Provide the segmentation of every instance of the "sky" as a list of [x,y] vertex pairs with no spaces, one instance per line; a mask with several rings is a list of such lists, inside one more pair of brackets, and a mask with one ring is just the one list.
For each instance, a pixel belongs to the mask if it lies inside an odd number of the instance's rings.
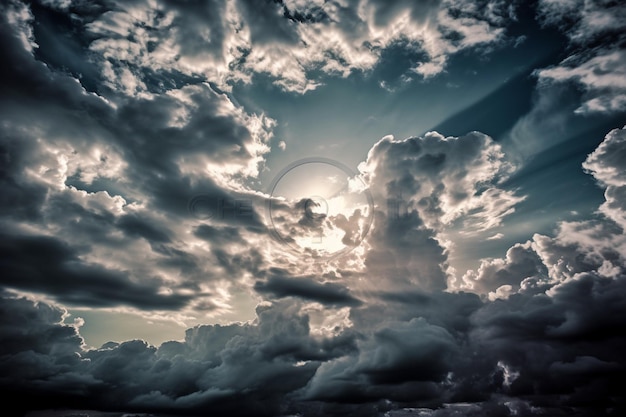
[[37,0],[0,2],[0,377],[4,407],[27,417],[218,416],[618,416],[626,411],[622,384],[626,371],[626,6],[610,0],[390,0]]

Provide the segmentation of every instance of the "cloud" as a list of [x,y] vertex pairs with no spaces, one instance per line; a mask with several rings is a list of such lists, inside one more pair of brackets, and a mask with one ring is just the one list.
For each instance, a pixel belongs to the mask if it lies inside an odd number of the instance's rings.
[[603,142],[589,155],[582,165],[585,171],[594,176],[605,189],[605,202],[599,206],[599,212],[606,216],[602,219],[560,223],[555,237],[535,234],[531,240],[523,244],[516,244],[508,250],[505,259],[483,259],[477,271],[468,271],[463,277],[463,283],[460,288],[469,289],[482,294],[489,294],[489,298],[499,298],[497,291],[501,287],[501,295],[508,296],[513,293],[545,291],[552,285],[565,282],[576,278],[578,274],[598,273],[603,276],[616,277],[623,273],[626,256],[623,237],[620,231],[624,226],[623,219],[623,203],[615,189],[622,186],[623,133],[625,129],[614,129],[607,134]]
[[[7,3],[2,27],[3,63],[2,89],[6,92],[0,100],[3,128],[0,147],[3,162],[0,208],[4,230],[3,250],[10,260],[3,266],[3,285],[20,290],[43,293],[73,305],[180,311],[210,304],[221,313],[227,309],[225,288],[245,279],[243,270],[259,268],[263,258],[259,253],[224,244],[215,252],[192,232],[206,222],[208,227],[240,227],[239,239],[254,240],[266,230],[258,208],[264,204],[263,196],[242,185],[245,179],[257,176],[275,122],[266,116],[247,113],[222,92],[206,83],[196,82],[134,95],[116,88],[88,91],[89,79],[78,80],[72,69],[61,70],[52,63],[44,66],[46,42],[38,44],[39,30],[59,30],[69,23],[39,4],[30,9],[22,3]],[[75,15],[74,24],[97,21],[107,10],[75,3],[68,6]],[[213,216],[198,216],[192,203],[200,197],[211,206]],[[85,33],[77,28],[73,35]],[[40,27],[33,20],[42,20]]]
[[[483,347],[483,354],[496,356],[519,374],[510,386],[510,394],[536,396],[561,393],[560,404],[573,406],[585,404],[589,407],[603,407],[614,402],[612,390],[608,388],[621,372],[625,364],[614,354],[616,346],[623,337],[613,326],[623,319],[624,310],[611,299],[623,293],[624,278],[612,279],[593,274],[580,274],[574,278],[556,286],[546,294],[510,296],[508,302],[496,302],[488,305],[474,316],[478,327],[475,336]],[[584,357],[593,357],[591,369],[573,365]],[[561,367],[564,362],[570,363],[571,375]],[[596,341],[589,345],[588,340]]]
[[606,202],[600,206],[599,211],[614,221],[626,230],[626,177],[623,172],[623,168],[626,162],[626,128],[621,129],[615,129],[608,133],[604,140],[593,153],[591,153],[583,164],[583,167],[595,177],[602,185],[606,187],[605,194]]
[[[283,395],[302,386],[310,379],[321,360],[347,353],[354,349],[353,337],[347,335],[330,339],[313,339],[309,333],[308,317],[299,313],[299,306],[292,304],[268,304],[257,308],[258,320],[254,323],[223,326],[201,326],[188,330],[184,342],[166,342],[158,349],[139,340],[105,344],[100,349],[85,350],[75,326],[62,324],[66,312],[58,307],[4,294],[0,326],[3,337],[9,337],[13,343],[3,345],[0,362],[4,372],[0,382],[5,390],[16,393],[27,389],[38,401],[40,407],[53,406],[66,402],[109,408],[112,400],[119,406],[137,410],[170,411],[212,410],[216,415],[245,415],[255,409],[258,415],[275,415],[279,410]],[[23,324],[13,320],[22,316],[28,323],[28,334],[21,329]],[[47,395],[54,392],[60,393],[59,400]],[[23,372],[27,363],[30,372]]]
[[408,322],[390,325],[376,332],[371,340],[359,344],[360,352],[358,356],[335,361],[322,365],[310,383],[305,394],[307,399],[327,400],[345,402],[365,402],[383,398],[399,401],[412,401],[439,396],[437,382],[443,380],[448,370],[450,358],[457,353],[453,337],[443,328],[431,325],[422,319],[413,319]]
[[501,233],[497,233],[493,235],[486,238],[488,240],[498,240],[503,238],[505,236]]
[[0,251],[4,260],[2,285],[9,287],[38,292],[44,292],[55,297],[63,302],[76,305],[107,306],[125,304],[142,309],[156,308],[161,309],[177,309],[183,307],[191,297],[180,294],[164,295],[159,294],[159,289],[164,283],[158,279],[144,280],[141,284],[133,283],[124,271],[110,270],[100,266],[81,261],[75,254],[75,250],[56,239],[37,236],[9,236],[5,235],[1,237],[3,242]]
[[498,184],[508,177],[514,168],[507,160],[500,146],[486,135],[476,132],[460,137],[446,137],[436,132],[429,132],[425,136],[397,141],[390,137],[383,138],[370,151],[366,162],[359,167],[369,178],[373,192],[387,198],[391,204],[397,204],[395,216],[416,211],[428,227],[434,229],[448,225],[461,218],[469,229],[486,230],[499,224],[502,218],[514,210],[514,205],[523,199],[512,192],[498,188]]
[[[515,168],[499,143],[479,131],[453,138],[434,132],[402,140],[384,137],[370,151],[359,173],[374,197],[373,214],[362,209],[333,215],[316,214],[309,200],[275,201],[285,235],[294,239],[323,230],[332,231],[345,246],[361,245],[342,259],[312,263],[271,248],[267,223],[261,214],[267,196],[251,188],[264,166],[277,121],[237,103],[231,88],[264,77],[285,91],[304,93],[331,78],[375,70],[388,48],[405,48],[412,57],[409,72],[425,79],[444,72],[451,55],[468,50],[485,54],[505,41],[505,27],[515,19],[515,6],[502,1],[455,2],[313,1],[254,2],[241,0],[180,3],[163,0],[144,2],[8,2],[2,5],[0,97],[1,273],[0,332],[0,387],[18,412],[63,408],[176,415],[534,415],[620,415],[626,407],[620,387],[624,374],[626,255],[624,188],[624,129],[612,130],[582,166],[605,190],[605,201],[594,219],[559,223],[553,234],[538,234],[509,248],[503,258],[482,258],[477,268],[456,276],[448,260],[459,248],[449,241],[453,232],[502,238],[497,229],[525,198],[505,183]],[[540,87],[565,88],[552,81],[574,80],[586,93],[581,112],[622,110],[619,74],[623,55],[610,43],[619,38],[621,8],[552,1],[539,4],[545,23],[559,25],[569,38],[574,57],[539,73]],[[86,347],[80,332],[84,321],[57,304],[87,308],[122,308],[181,321],[203,322],[211,314],[221,323],[188,328],[183,339],[152,346],[140,339],[106,343],[97,349]],[[220,318],[237,307],[233,297],[243,295],[257,305],[253,321],[228,323]],[[527,132],[548,131],[563,120],[534,124],[559,100],[540,96]],[[372,229],[362,240],[367,215],[373,215]]]
[[576,139],[586,130],[601,124],[602,117],[618,115],[625,110],[626,87],[623,80],[626,63],[622,45],[624,41],[624,16],[626,8],[617,3],[602,1],[578,1],[543,0],[537,3],[536,20],[544,27],[561,32],[565,38],[563,57],[559,62],[544,68],[535,69],[533,73],[537,80],[531,110],[519,119],[507,134],[503,144],[510,154],[519,154],[518,158],[523,161],[565,141]]
[[442,290],[447,286],[447,253],[444,248],[446,232],[461,223],[466,234],[490,229],[500,224],[503,218],[515,210],[514,205],[524,199],[511,190],[504,190],[498,186],[512,171],[512,166],[506,159],[500,146],[486,135],[476,132],[460,137],[446,137],[436,132],[429,132],[425,136],[398,140],[388,137],[382,139],[369,151],[367,160],[359,167],[377,204],[373,228],[367,239],[371,248],[367,253],[365,262],[369,272],[378,279],[389,280],[389,285],[397,286],[403,283],[411,287]]
[[614,51],[609,50],[598,53],[595,57],[586,59],[574,56],[565,61],[559,66],[542,70],[538,72],[540,79],[559,82],[572,81],[582,85],[586,92],[586,101],[575,112],[584,114],[596,112],[603,113],[613,113],[626,110],[626,85],[623,81],[626,74],[626,53],[618,50]]
[[[4,388],[15,394],[27,392],[44,408],[64,405],[109,410],[111,405],[132,411],[172,414],[202,412],[224,415],[255,413],[261,415],[297,414],[326,415],[353,413],[376,415],[383,409],[391,415],[413,414],[417,408],[422,415],[453,415],[492,412],[510,415],[517,413],[553,414],[568,410],[577,415],[612,415],[605,407],[620,411],[625,408],[618,385],[626,365],[620,348],[625,343],[621,325],[626,319],[623,299],[626,294],[626,246],[621,228],[607,217],[593,220],[561,223],[555,236],[535,235],[532,240],[512,246],[504,259],[484,259],[479,269],[463,276],[464,287],[483,296],[440,286],[402,285],[402,275],[386,280],[377,273],[398,273],[399,269],[376,269],[375,258],[365,251],[367,270],[364,275],[337,271],[318,276],[293,276],[289,270],[259,268],[256,289],[279,300],[259,303],[255,320],[245,323],[197,326],[187,330],[184,341],[169,341],[156,348],[138,340],[106,344],[98,349],[86,349],[79,334],[80,320],[69,326],[66,312],[60,307],[4,293],[0,329],[4,339],[13,341],[0,349]],[[388,220],[384,211],[378,209],[373,238],[385,239],[392,248],[432,241],[436,230],[424,226],[418,207],[402,218],[399,226]],[[613,169],[620,143],[619,131],[612,131],[584,165],[606,186],[619,179],[621,171]],[[225,224],[197,226],[194,233],[199,240],[226,246],[245,241],[246,229]],[[382,170],[386,158],[375,148],[368,163],[370,185],[380,193],[395,189]],[[424,258],[442,281],[445,253],[437,243]],[[124,227],[141,239],[166,240],[164,236],[131,221]],[[464,159],[450,150],[444,160],[461,173]],[[376,239],[366,242],[372,254],[383,249]],[[421,175],[427,188],[433,166],[425,166]],[[414,154],[422,156],[426,144],[414,141]],[[364,277],[377,285],[351,287]],[[416,169],[414,164],[395,158],[400,167]],[[390,142],[383,146],[404,146],[412,141]],[[403,243],[401,231],[415,237]],[[447,171],[439,171],[438,177],[445,182]],[[331,320],[319,320],[325,314],[335,317]],[[446,139],[456,147],[459,139]],[[401,239],[393,247],[392,236]],[[416,274],[413,265],[405,271]],[[64,259],[55,252],[51,258]],[[21,318],[18,326],[13,314]]]
[[315,301],[327,305],[334,306],[352,306],[361,304],[359,300],[351,296],[348,289],[336,283],[330,282],[320,283],[314,279],[303,277],[295,277],[285,276],[285,271],[273,270],[266,281],[257,281],[254,287],[257,292],[274,295],[278,298],[292,296],[299,297],[305,300]]
[[545,24],[558,26],[567,34],[571,45],[569,56],[556,66],[538,71],[540,81],[564,82],[569,81],[581,86],[585,93],[582,105],[576,109],[577,113],[585,114],[596,113],[613,113],[626,110],[626,85],[624,81],[626,73],[626,55],[620,46],[624,39],[626,8],[617,3],[598,1],[579,1],[565,2],[550,0],[539,1],[538,14]]
[[508,249],[504,259],[490,259],[482,260],[480,266],[477,271],[467,271],[462,279],[464,283],[461,288],[472,290],[482,294],[489,294],[489,298],[499,298],[498,289],[516,292],[525,279],[539,281],[547,277],[547,272],[546,268],[539,257],[532,248],[530,241],[523,244],[518,244]]
[[67,36],[74,37],[76,32],[85,33],[91,40],[82,52],[99,70],[99,74],[90,76],[101,80],[101,94],[111,90],[131,96],[140,96],[170,88],[180,81],[198,79],[212,82],[227,90],[235,83],[249,83],[257,75],[269,76],[277,86],[285,90],[302,93],[316,88],[328,76],[345,77],[354,72],[368,72],[377,65],[384,50],[402,41],[412,53],[418,53],[424,57],[414,61],[412,71],[427,79],[443,71],[449,56],[463,50],[497,46],[504,40],[504,25],[513,19],[511,7],[500,1],[472,2],[429,1],[424,3],[398,2],[391,5],[381,1],[349,2],[294,1],[257,3],[245,0],[213,1],[206,3],[180,3],[162,0],[157,2],[114,3],[95,11],[80,4],[71,4],[61,9],[74,13],[74,24],[80,29]]

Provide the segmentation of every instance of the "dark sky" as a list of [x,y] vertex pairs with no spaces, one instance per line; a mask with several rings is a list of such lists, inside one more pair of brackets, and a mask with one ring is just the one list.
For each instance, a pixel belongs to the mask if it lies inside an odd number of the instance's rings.
[[290,0],[49,0],[29,1],[5,0],[0,5],[0,380],[5,406],[27,417],[218,416],[623,416],[626,410],[622,384],[626,373],[626,8],[620,2],[603,0],[476,1]]

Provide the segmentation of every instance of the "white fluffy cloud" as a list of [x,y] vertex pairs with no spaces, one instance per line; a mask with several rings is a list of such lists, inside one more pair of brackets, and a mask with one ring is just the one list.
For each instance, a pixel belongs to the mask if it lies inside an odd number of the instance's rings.
[[476,131],[461,137],[446,137],[436,132],[429,132],[424,137],[395,140],[391,137],[382,138],[369,152],[367,161],[359,167],[369,182],[371,190],[379,202],[387,202],[394,213],[388,213],[389,216],[401,216],[405,213],[416,211],[427,227],[438,230],[458,220],[462,220],[467,229],[482,231],[498,225],[504,217],[514,211],[514,206],[523,199],[512,191],[499,188],[498,184],[507,178],[514,168],[507,160],[500,145],[487,136]]
[[593,153],[590,154],[582,166],[587,170],[606,188],[605,193],[606,202],[600,207],[600,211],[605,215],[614,221],[626,230],[626,175],[624,169],[626,165],[626,127],[621,129],[615,129],[608,133],[604,140]]
[[462,279],[464,284],[460,288],[477,292],[481,294],[488,294],[489,298],[496,298],[505,297],[512,291],[517,292],[525,279],[538,281],[546,278],[547,272],[545,267],[538,255],[532,249],[530,241],[523,244],[517,244],[508,250],[504,259],[490,259],[482,260],[479,268],[475,271],[470,270],[465,273]]

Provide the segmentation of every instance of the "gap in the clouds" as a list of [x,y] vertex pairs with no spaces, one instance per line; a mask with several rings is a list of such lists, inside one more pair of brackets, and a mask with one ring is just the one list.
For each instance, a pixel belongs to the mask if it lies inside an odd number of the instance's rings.
[[[484,67],[476,73],[469,73],[463,64],[456,67],[460,73],[443,74],[435,79],[427,81],[415,81],[401,90],[390,92],[380,87],[375,79],[358,73],[345,79],[328,79],[324,86],[300,96],[283,92],[270,84],[272,80],[264,79],[247,86],[235,86],[233,94],[247,111],[265,114],[277,120],[273,151],[266,156],[267,166],[272,170],[262,173],[260,181],[268,185],[274,174],[293,161],[304,158],[318,156],[337,159],[353,169],[366,158],[369,150],[381,137],[391,134],[400,139],[419,135],[458,112],[469,107],[496,89],[519,70],[516,66],[492,68],[480,62],[474,62]],[[278,150],[277,141],[285,141],[287,145],[284,151]],[[471,130],[482,130],[483,126],[475,124]]]
[[129,204],[135,201],[124,193],[124,188],[120,185],[118,181],[109,178],[99,177],[94,178],[90,183],[81,180],[80,175],[80,171],[67,177],[64,185],[76,188],[76,189],[85,191],[89,193],[106,192],[111,196],[118,195],[124,198],[125,202]]
[[408,44],[407,41],[397,41],[382,51],[379,60],[376,65],[368,76],[381,87],[389,92],[393,92],[399,89],[405,88],[407,84],[418,80],[421,76],[410,70],[416,67],[419,62],[428,62],[428,57],[425,51],[419,49],[416,45]]
[[202,311],[192,313],[188,312],[182,314],[185,322],[181,321],[180,312],[161,312],[160,314],[148,315],[142,312],[89,308],[67,308],[70,315],[66,318],[65,323],[72,323],[78,317],[84,319],[84,324],[80,327],[79,332],[88,347],[98,348],[108,342],[120,342],[139,339],[158,347],[164,342],[176,340],[184,340],[186,330],[197,325],[241,323],[256,319],[255,309],[258,303],[258,299],[252,297],[248,291],[237,291],[231,294],[230,304],[231,310],[215,317],[202,316]]
[[[409,69],[425,57],[415,46],[396,43],[382,52],[380,63],[367,73],[353,72],[348,78],[321,76],[322,85],[302,95],[286,92],[274,85],[270,77],[260,74],[254,75],[252,84],[235,84],[232,94],[248,112],[263,113],[277,120],[273,142],[273,151],[266,155],[266,171],[261,174],[260,182],[267,185],[275,173],[293,161],[303,158],[318,156],[338,159],[354,169],[365,158],[371,146],[384,136],[391,134],[400,139],[421,134],[430,130],[436,130],[445,135],[461,135],[476,130],[492,135],[496,140],[523,115],[527,113],[532,104],[532,92],[536,79],[531,76],[534,69],[560,62],[567,39],[552,28],[541,28],[534,20],[534,4],[525,4],[518,13],[518,21],[507,29],[508,43],[488,51],[472,50],[450,56],[445,72],[424,81]],[[288,145],[282,151],[277,145],[282,140]],[[527,36],[518,45],[514,40],[523,35]],[[386,88],[380,87],[384,80]],[[505,117],[499,115],[504,109]]]
[[603,140],[606,134],[612,129],[623,126],[624,121],[617,117],[591,116],[584,117],[572,114],[570,119],[571,125],[567,132],[563,132],[564,141],[559,142],[535,155],[508,180],[502,185],[508,188],[520,188],[521,192],[530,196],[520,205],[525,210],[520,210],[528,215],[541,213],[546,210],[559,211],[575,210],[582,215],[591,215],[604,200],[604,191],[590,174],[585,173],[582,167],[582,163],[586,158]]
[[75,318],[80,317],[84,319],[84,323],[79,330],[87,345],[96,349],[108,342],[120,342],[138,339],[144,340],[150,344],[157,346],[166,341],[173,340],[183,340],[186,328],[172,321],[160,320],[149,320],[144,317],[128,312],[122,312],[95,310],[69,309],[70,316],[65,321],[71,323]]
[[447,136],[461,136],[469,132],[477,130],[490,136],[496,141],[519,119],[520,115],[530,110],[532,103],[532,91],[535,81],[530,76],[535,66],[533,65],[507,81],[493,92],[459,112],[433,127],[428,129],[437,131]]
[[[479,259],[489,257],[504,257],[508,248],[515,244],[527,241],[536,233],[552,236],[560,221],[575,221],[597,217],[596,211],[604,201],[604,190],[591,175],[585,173],[581,165],[586,158],[602,141],[607,133],[614,128],[623,126],[623,121],[618,117],[582,117],[572,114],[571,118],[577,122],[574,131],[579,131],[576,135],[537,154],[500,186],[506,189],[518,189],[518,194],[526,196],[525,200],[517,204],[516,211],[505,218],[502,226],[474,237],[455,236],[456,247],[454,263],[461,276],[466,269],[476,269],[479,265]],[[491,240],[487,238],[501,232],[503,238]]]
[[[463,245],[462,240],[455,242],[462,247],[462,259],[458,261],[473,268],[478,266],[478,259],[488,257],[503,257],[507,249],[516,243],[521,243],[530,239],[536,233],[552,236],[559,223],[563,221],[575,221],[597,217],[597,209],[604,201],[604,190],[591,175],[584,172],[582,164],[586,158],[603,140],[606,134],[614,128],[623,126],[624,121],[618,117],[583,117],[572,114],[571,119],[576,121],[571,131],[578,133],[555,145],[538,153],[501,185],[504,189],[517,189],[519,195],[523,195],[527,198],[516,206],[516,211],[508,216],[500,227],[483,236],[479,242],[473,241]],[[497,232],[504,234],[500,240],[486,240],[489,235],[493,235]]]
[[[500,141],[502,137],[516,122],[523,115],[531,110],[533,102],[533,94],[537,80],[533,73],[537,69],[557,64],[566,56],[564,51],[567,45],[567,38],[554,29],[540,27],[534,19],[534,4],[524,4],[518,13],[518,21],[507,28],[507,35],[513,39],[524,36],[524,40],[518,45],[513,44],[491,53],[482,59],[482,70],[487,72],[500,71],[509,75],[502,83],[498,84],[494,78],[493,90],[443,121],[430,128],[445,135],[459,136],[476,130],[489,135],[496,141]],[[452,82],[462,82],[463,77],[481,67],[476,62],[477,58],[472,51],[464,51],[451,57],[448,64],[448,70],[451,75]]]

